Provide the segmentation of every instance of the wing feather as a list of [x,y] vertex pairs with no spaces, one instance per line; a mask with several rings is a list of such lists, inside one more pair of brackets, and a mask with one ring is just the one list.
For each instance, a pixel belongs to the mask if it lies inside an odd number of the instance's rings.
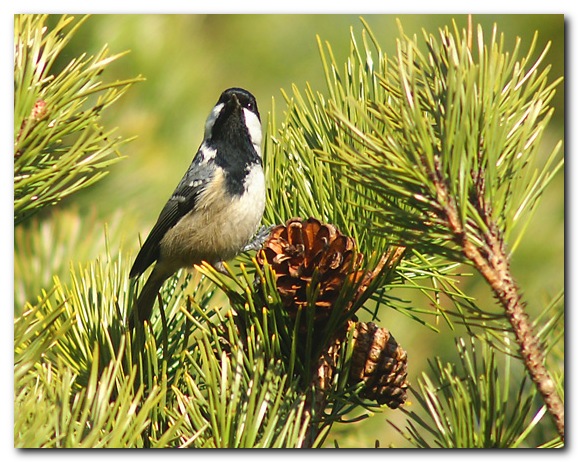
[[160,257],[160,242],[168,231],[177,224],[180,219],[194,209],[199,195],[207,186],[214,172],[215,167],[212,159],[206,160],[202,156],[196,155],[185,176],[181,180],[170,198],[161,211],[156,223],[152,229],[139,252],[131,269],[130,276],[132,278],[140,275],[153,263]]

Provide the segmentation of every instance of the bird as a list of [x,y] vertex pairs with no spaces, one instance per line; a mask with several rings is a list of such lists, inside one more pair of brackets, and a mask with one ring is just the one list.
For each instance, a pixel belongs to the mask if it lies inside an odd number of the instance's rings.
[[128,324],[132,328],[150,319],[157,295],[164,282],[181,268],[189,268],[204,261],[222,269],[222,262],[232,259],[250,243],[260,224],[265,208],[266,188],[261,151],[262,135],[261,121],[255,97],[243,88],[234,87],[224,90],[205,121],[203,139],[190,165],[160,213],[157,220],[137,255],[129,274],[129,278],[138,278],[154,263],[152,271],[133,305]]

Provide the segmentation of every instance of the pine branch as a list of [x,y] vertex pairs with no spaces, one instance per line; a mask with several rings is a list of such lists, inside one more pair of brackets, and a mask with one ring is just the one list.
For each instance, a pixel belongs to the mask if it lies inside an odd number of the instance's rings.
[[74,18],[64,15],[51,31],[46,26],[47,15],[15,15],[14,79],[15,84],[14,133],[14,217],[16,225],[43,207],[54,204],[69,195],[96,182],[104,176],[108,167],[119,159],[118,147],[127,141],[115,135],[115,129],[106,129],[101,126],[101,113],[119,99],[131,85],[143,79],[138,78],[108,83],[101,81],[101,75],[105,68],[124,54],[110,55],[106,46],[93,57],[81,56],[70,61],[58,75],[51,74],[55,63],[86,17],[72,25]]
[[[378,114],[373,112],[374,102],[388,100],[387,92],[380,83],[379,76],[388,71],[389,62],[368,29],[362,32],[363,45],[358,45],[352,29],[351,38],[351,55],[342,74],[334,62],[330,45],[326,43],[327,53],[318,38],[327,85],[327,94],[316,92],[308,84],[303,92],[293,85],[291,92],[282,92],[287,105],[283,119],[278,123],[274,101],[264,145],[264,163],[268,192],[264,221],[271,224],[283,222],[292,217],[315,217],[333,224],[356,239],[362,253],[383,252],[393,244],[403,248],[412,243],[397,270],[399,277],[373,297],[378,301],[435,330],[435,326],[424,319],[425,309],[414,307],[389,295],[390,290],[398,285],[411,286],[435,302],[437,287],[456,286],[455,266],[436,256],[459,253],[438,244],[448,239],[440,232],[427,241],[428,251],[433,247],[439,251],[425,255],[422,240],[428,226],[421,213],[416,214],[398,197],[392,197],[391,192],[402,195],[408,193],[384,179],[381,175],[386,172],[391,177],[388,167],[377,161],[370,164],[360,153],[369,155],[381,145],[375,144],[371,150],[366,149],[370,138],[380,131]],[[454,290],[447,293],[455,305],[473,307],[468,297]],[[425,182],[402,174],[398,170],[397,174],[420,186]],[[446,314],[442,309],[426,311],[433,317]],[[382,161],[381,152],[375,156]],[[376,47],[375,57],[371,46]]]
[[[488,220],[486,224],[489,229],[483,236],[484,240],[483,251],[470,240],[468,234],[463,230],[455,208],[441,180],[437,179],[436,183],[438,190],[438,195],[444,198],[440,202],[448,204],[444,211],[446,215],[449,229],[453,231],[456,240],[459,240],[465,256],[487,281],[499,302],[503,307],[514,332],[521,354],[532,379],[543,398],[549,412],[553,417],[560,436],[564,441],[564,406],[557,392],[555,384],[545,366],[545,362],[538,339],[534,333],[518,288],[510,272],[509,261],[501,234],[497,228],[496,224]],[[482,215],[486,215],[487,205],[478,203],[478,212]],[[478,198],[483,197],[483,191],[479,191]]]
[[[519,58],[520,40],[511,54],[505,52],[495,30],[487,46],[482,31],[478,27],[476,54],[468,47],[467,32],[440,30],[439,39],[424,32],[427,54],[420,51],[417,40],[401,35],[394,60],[383,56],[373,34],[366,28],[363,49],[359,51],[356,45],[343,74],[339,71],[327,45],[328,58],[322,48],[329,97],[303,103],[296,111],[301,125],[312,119],[332,119],[337,126],[325,122],[312,133],[326,133],[331,141],[314,147],[321,158],[336,167],[333,174],[342,174],[348,179],[341,184],[353,191],[362,191],[358,206],[372,215],[369,234],[387,237],[390,243],[410,246],[419,252],[471,264],[485,278],[502,306],[517,340],[528,371],[540,391],[562,437],[564,433],[562,402],[544,365],[538,342],[532,331],[518,291],[509,270],[509,257],[504,245],[509,239],[516,245],[543,191],[564,163],[559,157],[560,143],[554,148],[541,169],[535,167],[539,142],[552,115],[548,105],[561,78],[548,83],[548,67],[540,70],[547,48],[532,62],[536,37],[525,57]],[[370,36],[379,59],[374,61],[365,36]]]
[[[115,336],[108,331],[103,332],[104,342],[88,345],[77,340],[89,341],[78,328],[66,302],[55,302],[62,287],[57,285],[53,293],[49,294],[15,320],[15,371],[14,375],[15,399],[14,443],[16,447],[34,448],[41,447],[132,447],[142,441],[141,435],[148,425],[150,412],[157,406],[162,394],[160,387],[151,388],[144,397],[144,387],[136,385],[136,369],[126,365],[125,357],[128,338]],[[75,342],[78,349],[64,354],[61,343],[64,339]],[[77,359],[89,351],[91,361],[87,364]]]
[[[317,447],[322,444],[334,422],[340,421],[346,413],[359,406],[366,409],[373,409],[377,404],[397,408],[405,401],[407,382],[406,354],[387,329],[356,321],[355,314],[379,287],[395,276],[395,268],[403,254],[403,249],[393,249],[385,255],[376,254],[363,263],[362,255],[355,252],[355,243],[331,226],[311,218],[307,220],[291,219],[285,224],[273,228],[256,260],[240,268],[242,276],[231,279],[208,266],[197,268],[227,294],[236,315],[233,319],[246,352],[263,351],[271,358],[281,362],[288,377],[295,378],[294,388],[303,399],[303,426],[306,430],[299,443],[300,447]],[[234,342],[230,341],[232,355]],[[249,275],[254,272],[254,281]]]

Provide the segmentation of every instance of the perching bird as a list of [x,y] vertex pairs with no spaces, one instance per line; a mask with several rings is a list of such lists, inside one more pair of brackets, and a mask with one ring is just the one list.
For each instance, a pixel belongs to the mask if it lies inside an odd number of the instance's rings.
[[191,164],[163,209],[137,256],[130,272],[131,279],[140,276],[151,264],[156,263],[135,304],[129,320],[131,327],[150,318],[157,294],[165,280],[181,268],[190,267],[203,261],[217,265],[236,256],[251,239],[258,227],[264,211],[266,190],[261,155],[262,132],[260,118],[255,97],[249,92],[240,88],[231,88],[224,91],[206,120],[204,138]]

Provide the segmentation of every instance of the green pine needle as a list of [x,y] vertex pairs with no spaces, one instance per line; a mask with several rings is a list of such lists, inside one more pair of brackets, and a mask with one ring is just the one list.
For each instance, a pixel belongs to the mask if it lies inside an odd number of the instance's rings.
[[413,390],[419,409],[404,411],[409,417],[405,430],[397,429],[412,445],[422,448],[440,447],[445,448],[506,448],[523,447],[529,435],[536,430],[545,412],[544,406],[538,407],[535,402],[536,391],[525,379],[521,381],[519,387],[509,384],[519,382],[507,354],[503,365],[488,342],[475,342],[473,338],[469,345],[461,338],[456,344],[460,359],[458,364],[444,363],[438,358],[430,362],[431,374],[423,373],[418,388]]

